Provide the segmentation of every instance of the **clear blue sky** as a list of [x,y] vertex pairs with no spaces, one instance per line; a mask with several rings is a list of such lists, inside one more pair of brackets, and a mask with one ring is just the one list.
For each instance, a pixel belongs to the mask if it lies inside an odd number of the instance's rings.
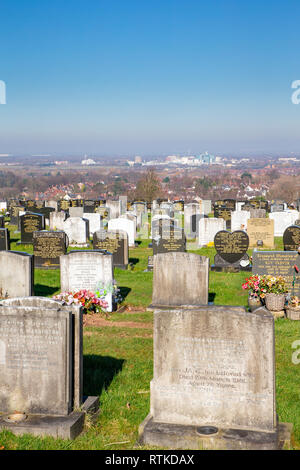
[[0,4],[0,79],[7,83],[7,105],[0,105],[0,153],[46,153],[139,154],[212,151],[218,153],[300,152],[300,107],[291,103],[292,81],[300,79],[300,0],[209,0],[2,0]]

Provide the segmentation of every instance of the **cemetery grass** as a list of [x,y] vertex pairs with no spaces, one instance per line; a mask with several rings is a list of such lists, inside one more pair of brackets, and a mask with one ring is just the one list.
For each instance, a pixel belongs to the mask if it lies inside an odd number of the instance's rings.
[[[149,413],[150,401],[150,382],[153,376],[153,313],[145,311],[145,307],[151,303],[152,281],[152,273],[146,273],[147,259],[152,250],[147,248],[149,241],[144,240],[137,248],[130,250],[131,268],[127,271],[115,269],[115,277],[125,296],[124,304],[133,310],[124,309],[124,313],[112,313],[109,327],[84,327],[84,394],[99,396],[101,413],[94,424],[88,418],[85,432],[73,441],[50,438],[40,438],[27,435],[18,437],[7,431],[0,433],[0,447],[9,450],[40,450],[47,449],[60,450],[85,449],[122,450],[134,448],[138,437],[138,426]],[[277,410],[280,422],[292,422],[294,427],[294,448],[300,450],[300,366],[292,363],[293,342],[300,339],[300,323],[280,319],[275,321],[276,345],[276,368]],[[247,306],[247,294],[241,290],[241,285],[248,273],[227,274],[210,272],[210,299],[218,304]],[[35,270],[35,294],[50,297],[59,291],[59,271],[51,271]],[[204,248],[195,252],[209,257],[212,263],[215,252],[214,248]],[[118,322],[136,322],[137,328],[118,327]],[[28,246],[12,245],[12,249],[31,252]],[[280,241],[276,239],[276,249],[282,249]],[[140,447],[146,450],[150,447]],[[138,328],[139,323],[144,325]]]

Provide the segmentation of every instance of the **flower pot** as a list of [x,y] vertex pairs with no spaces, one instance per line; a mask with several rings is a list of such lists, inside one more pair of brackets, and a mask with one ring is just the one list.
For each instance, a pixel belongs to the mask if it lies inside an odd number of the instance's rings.
[[300,307],[296,308],[290,307],[288,306],[286,309],[286,315],[288,319],[292,320],[296,320],[300,321]]
[[268,293],[265,297],[266,308],[271,311],[280,311],[284,309],[285,301],[285,294],[281,294]]
[[250,309],[251,312],[260,307],[263,305],[259,297],[250,297],[249,295],[248,300],[248,305]]

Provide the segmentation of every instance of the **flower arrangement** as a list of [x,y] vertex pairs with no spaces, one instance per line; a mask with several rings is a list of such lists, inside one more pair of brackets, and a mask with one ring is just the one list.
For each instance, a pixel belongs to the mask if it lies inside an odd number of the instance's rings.
[[123,298],[115,280],[113,280],[112,283],[108,283],[104,284],[103,282],[98,282],[95,293],[100,299],[105,297],[110,293],[111,293],[113,298],[113,302],[117,304],[121,303],[124,299]]
[[63,292],[53,297],[54,300],[62,301],[66,305],[81,304],[84,310],[84,313],[88,314],[97,313],[103,313],[106,317],[107,315],[106,309],[109,307],[107,301],[102,298],[100,298],[94,293],[90,291],[84,289],[77,292]]
[[298,309],[300,309],[300,298],[296,296],[292,296],[289,301],[288,304],[289,308]]
[[256,298],[260,297],[261,299],[265,298],[267,294],[286,294],[287,290],[285,277],[281,276],[264,275],[262,276],[254,275],[247,279],[245,283],[244,283],[241,288],[249,290],[249,297]]

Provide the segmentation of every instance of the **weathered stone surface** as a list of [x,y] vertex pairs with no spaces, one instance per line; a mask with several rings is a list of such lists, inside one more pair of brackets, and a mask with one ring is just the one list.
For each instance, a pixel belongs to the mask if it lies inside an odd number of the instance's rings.
[[49,227],[50,225],[50,230],[63,230],[65,219],[66,221],[67,216],[66,212],[62,211],[60,212],[52,212],[50,215],[50,222]]
[[279,212],[273,212],[269,215],[270,219],[274,219],[274,236],[283,236],[284,232],[289,226],[293,225],[295,221],[299,218],[299,212],[294,210],[287,210],[289,211]]
[[3,296],[16,297],[30,296],[33,295],[34,277],[33,260],[33,256],[23,252],[15,251],[0,251],[0,288],[2,291]]
[[63,231],[67,234],[69,241],[69,245],[74,247],[79,246],[83,247],[88,246],[89,236],[89,224],[88,220],[77,217],[68,217],[63,224]]
[[30,307],[0,305],[0,362],[1,374],[0,397],[0,411],[12,413],[16,410],[27,413],[62,415],[70,414],[72,406],[72,313],[58,308],[54,309]]
[[134,221],[127,218],[121,217],[120,218],[114,219],[110,219],[108,222],[108,229],[109,231],[114,230],[121,230],[126,232],[128,236],[128,239],[129,247],[134,247],[135,245],[135,238],[136,232],[135,227],[135,223]]
[[217,232],[224,230],[226,230],[226,223],[224,219],[222,218],[204,218],[199,220],[199,246],[201,247],[213,242],[214,242],[214,238]]
[[151,414],[155,422],[182,425],[204,426],[209,425],[217,427],[250,430],[270,433],[276,431],[275,378],[274,334],[274,319],[269,313],[264,315],[246,312],[243,307],[213,306],[205,306],[192,310],[181,309],[171,310],[158,310],[154,312],[154,377],[151,383]]
[[202,305],[208,303],[209,267],[209,259],[203,256],[191,253],[171,252],[172,253],[158,254],[154,256],[153,292],[151,308],[155,306]]
[[247,220],[247,233],[249,237],[249,244],[250,248],[256,248],[258,240],[263,242],[263,248],[272,249],[274,248],[274,221],[271,219],[260,219],[262,218],[254,219],[255,218]]
[[78,217],[82,218],[83,216],[84,211],[83,207],[70,207],[69,209],[69,213],[70,217]]

